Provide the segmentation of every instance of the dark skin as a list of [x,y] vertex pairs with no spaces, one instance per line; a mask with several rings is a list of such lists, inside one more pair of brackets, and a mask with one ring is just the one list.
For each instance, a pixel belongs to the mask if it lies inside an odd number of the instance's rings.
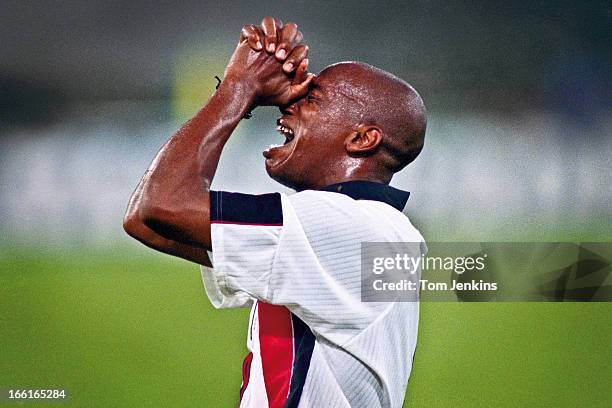
[[275,180],[296,190],[314,189],[345,181],[360,180],[389,183],[393,175],[416,157],[422,147],[426,123],[423,102],[414,89],[396,77],[368,65],[354,62],[344,62],[327,67],[313,79],[307,96],[288,106],[281,108],[282,115],[277,124],[293,129],[293,140],[281,148],[270,149],[265,152],[267,173]]
[[128,234],[151,248],[204,265],[211,265],[205,250],[212,250],[209,207],[209,190],[224,146],[246,112],[258,106],[279,106],[283,115],[278,121],[279,130],[285,137],[285,145],[268,148],[264,153],[267,172],[273,179],[296,190],[313,189],[344,181],[365,180],[388,183],[395,172],[413,159],[422,147],[425,128],[425,111],[420,97],[409,85],[385,72],[361,63],[343,63],[329,66],[316,77],[308,72],[308,47],[300,43],[302,36],[295,24],[284,24],[267,16],[260,26],[250,25],[243,27],[239,43],[226,69],[223,82],[205,106],[189,121],[179,129],[159,151],[131,197],[124,219],[124,228]]

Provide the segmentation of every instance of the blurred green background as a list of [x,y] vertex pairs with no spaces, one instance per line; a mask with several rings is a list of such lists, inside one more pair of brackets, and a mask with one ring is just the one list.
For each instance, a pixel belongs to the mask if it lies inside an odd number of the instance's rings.
[[[120,222],[129,196],[158,148],[211,94],[244,24],[259,22],[267,13],[298,24],[311,48],[309,65],[315,71],[340,60],[361,60],[399,75],[418,88],[428,107],[429,119],[425,149],[417,160],[393,179],[392,185],[413,192],[405,212],[429,241],[589,241],[612,242],[612,137],[612,8],[606,1],[462,1],[256,2],[215,2],[188,0],[182,2],[108,1],[35,2],[8,0],[0,3],[0,187],[0,388],[67,388],[71,407],[236,406],[241,378],[241,364],[246,351],[247,310],[214,310],[206,299],[197,266],[150,251],[126,237]],[[536,406],[612,406],[611,303],[423,303],[417,352],[405,406],[415,407]],[[266,177],[260,151],[280,138],[274,131],[277,109],[257,109],[253,119],[242,122],[225,149],[213,188],[247,192],[286,191]]]
[[[245,345],[248,310],[214,310],[205,297],[197,266],[143,249],[132,248],[109,251],[76,250],[66,253],[61,250],[38,251],[13,248],[2,252],[0,298],[2,317],[0,321],[0,385],[5,386],[66,388],[69,393],[68,405],[80,407],[192,406],[219,407],[237,406],[241,378],[241,363],[247,351]],[[500,406],[609,407],[612,381],[610,337],[612,333],[609,303],[438,303],[424,302],[422,308],[418,345],[405,406],[415,407]]]

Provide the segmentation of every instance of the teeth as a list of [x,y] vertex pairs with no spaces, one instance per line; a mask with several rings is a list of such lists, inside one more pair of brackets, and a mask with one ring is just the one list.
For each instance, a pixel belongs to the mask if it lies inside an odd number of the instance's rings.
[[283,145],[276,144],[272,144],[266,148],[265,151],[266,152],[268,152],[273,149],[282,147]]
[[287,127],[282,125],[278,125],[276,129],[278,131],[284,135],[284,136],[289,138],[294,136],[294,132],[289,128]]

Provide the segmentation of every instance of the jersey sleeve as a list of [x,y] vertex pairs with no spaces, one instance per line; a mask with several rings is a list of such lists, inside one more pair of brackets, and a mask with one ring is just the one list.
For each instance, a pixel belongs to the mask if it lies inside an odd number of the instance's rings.
[[278,249],[281,232],[283,228],[283,213],[280,193],[256,195],[218,191],[210,191],[210,207],[213,268],[202,267],[202,275],[207,295],[216,308],[249,306],[253,299],[268,300],[270,278],[272,273],[274,258]]

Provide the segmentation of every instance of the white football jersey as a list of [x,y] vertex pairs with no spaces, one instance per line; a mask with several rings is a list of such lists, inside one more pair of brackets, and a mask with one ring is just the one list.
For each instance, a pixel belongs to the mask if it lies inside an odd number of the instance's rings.
[[421,242],[413,255],[417,257],[426,251],[423,237],[402,212],[409,193],[382,184],[363,181],[352,181],[333,185],[321,190],[307,190],[290,195],[276,193],[259,195],[222,192],[211,192],[212,268],[201,267],[207,295],[215,307],[252,307],[247,344],[250,351],[244,362],[240,402],[241,408],[322,407],[402,407],[416,346],[419,302],[361,302],[361,242]]

